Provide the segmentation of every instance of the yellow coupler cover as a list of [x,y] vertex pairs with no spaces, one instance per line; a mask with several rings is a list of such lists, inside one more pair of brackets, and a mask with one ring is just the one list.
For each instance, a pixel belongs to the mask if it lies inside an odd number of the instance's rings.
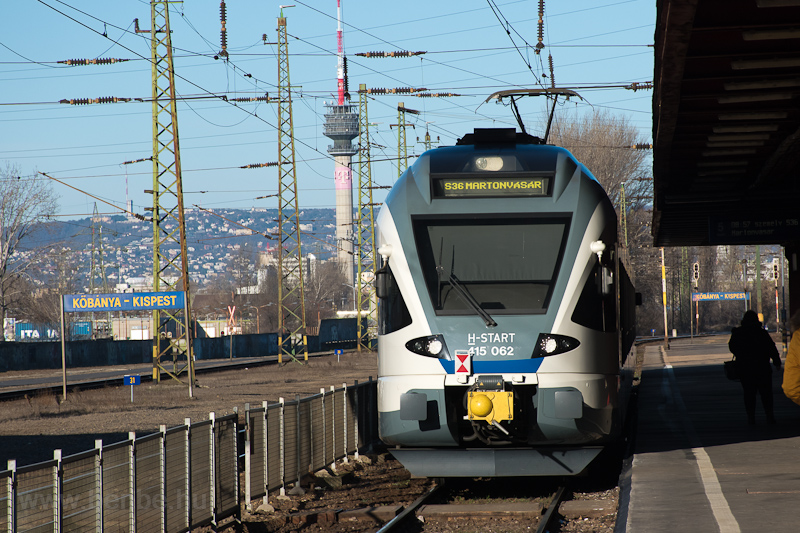
[[493,421],[513,420],[513,393],[509,391],[473,391],[469,392],[468,405],[468,418],[471,420],[484,420],[490,423]]

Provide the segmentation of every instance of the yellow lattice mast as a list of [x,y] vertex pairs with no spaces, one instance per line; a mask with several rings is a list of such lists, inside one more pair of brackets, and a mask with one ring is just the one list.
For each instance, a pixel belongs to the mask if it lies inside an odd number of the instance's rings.
[[278,134],[279,154],[278,172],[279,176],[279,218],[278,295],[280,307],[278,317],[278,359],[281,364],[285,355],[297,362],[296,353],[301,341],[304,360],[308,361],[303,274],[301,246],[293,129],[291,91],[286,21],[282,9],[278,22],[278,64],[279,74],[278,93],[279,107],[278,112],[279,130]]
[[[153,291],[185,291],[187,304],[183,310],[153,310],[153,379],[159,382],[162,372],[179,381],[182,374],[187,373],[191,396],[194,379],[194,369],[191,340],[188,265],[180,158],[173,59],[168,5],[172,2],[151,0],[151,36],[153,143],[153,190],[153,206],[152,211],[154,248]],[[171,370],[166,367],[168,359],[172,359]]]
[[[369,124],[367,110],[367,99],[366,86],[360,83],[359,90],[359,147],[358,158],[359,190],[358,218],[357,222],[358,240],[357,291],[357,317],[358,351],[366,350],[371,352],[370,338],[376,338],[377,328],[375,289],[373,281],[376,262],[375,255],[375,242],[373,200],[373,188],[371,174]],[[364,314],[367,319],[365,328]]]
[[419,114],[419,111],[411,109],[405,107],[403,102],[400,102],[397,107],[398,113],[398,123],[389,126],[396,126],[398,129],[398,179],[408,167],[408,160],[406,136],[406,126],[414,127],[414,125],[406,123],[406,113]]

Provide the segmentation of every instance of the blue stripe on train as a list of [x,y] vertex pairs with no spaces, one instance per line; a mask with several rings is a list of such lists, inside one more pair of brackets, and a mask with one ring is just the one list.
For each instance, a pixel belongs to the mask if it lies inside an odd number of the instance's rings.
[[[537,358],[533,359],[516,360],[498,361],[480,361],[472,360],[472,374],[483,374],[492,373],[497,374],[506,373],[533,373],[537,372],[543,360],[542,358]],[[455,374],[455,361],[439,360],[447,374]]]

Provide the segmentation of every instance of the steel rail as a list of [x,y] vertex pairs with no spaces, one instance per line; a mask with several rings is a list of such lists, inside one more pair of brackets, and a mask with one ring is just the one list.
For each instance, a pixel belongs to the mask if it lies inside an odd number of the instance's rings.
[[404,522],[408,517],[414,515],[415,511],[430,497],[444,485],[444,481],[440,479],[429,491],[422,495],[391,520],[378,530],[376,533],[388,533],[400,524]]
[[557,515],[556,511],[567,493],[567,487],[565,484],[558,489],[549,503],[546,511],[540,520],[537,528],[536,533],[543,533],[552,529],[551,526],[554,519]]

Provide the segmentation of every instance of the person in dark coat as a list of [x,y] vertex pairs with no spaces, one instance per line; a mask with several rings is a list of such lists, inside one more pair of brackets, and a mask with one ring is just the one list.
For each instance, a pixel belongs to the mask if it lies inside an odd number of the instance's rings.
[[773,408],[772,373],[770,365],[770,359],[777,369],[781,368],[780,356],[775,343],[759,321],[757,313],[749,309],[743,316],[740,327],[733,328],[731,337],[729,341],[729,350],[735,357],[736,368],[741,381],[748,424],[755,424],[755,415],[756,393],[760,395],[762,404],[765,411],[768,423],[775,424]]

